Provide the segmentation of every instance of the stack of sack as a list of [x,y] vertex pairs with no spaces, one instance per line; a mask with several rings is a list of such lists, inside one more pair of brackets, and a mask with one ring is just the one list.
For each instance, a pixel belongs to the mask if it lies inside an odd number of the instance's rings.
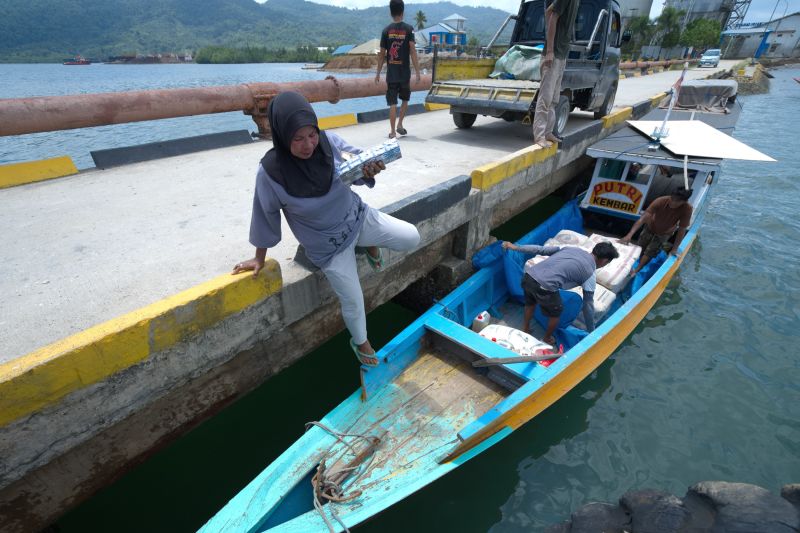
[[[586,235],[570,230],[561,230],[559,233],[545,242],[544,246],[580,247],[586,249],[586,244],[589,239]],[[587,251],[591,252],[591,248]]]
[[[594,316],[595,324],[598,324],[606,315],[611,308],[616,298],[616,294],[598,283],[594,295]],[[573,322],[574,326],[585,330],[586,326],[583,317],[583,312],[581,311]],[[581,287],[575,287],[569,291],[578,294],[583,300],[583,291]]]
[[[569,230],[561,230],[558,234],[546,241],[544,246],[579,247],[591,253],[595,246],[602,242],[610,242],[619,253],[619,257],[604,267],[596,271],[597,288],[594,295],[595,315],[595,322],[599,323],[612,306],[617,294],[627,285],[634,263],[641,256],[642,248],[634,244],[621,244],[617,238],[593,234],[588,237],[580,233]],[[545,260],[548,256],[537,255],[527,262],[532,266]],[[573,324],[582,329],[587,328],[583,322],[583,314],[580,312]],[[576,287],[571,291],[583,296],[581,287]]]
[[610,242],[615,248],[619,254],[618,258],[613,260],[609,264],[602,268],[597,270],[597,282],[615,293],[619,293],[627,284],[630,279],[629,276],[635,262],[640,256],[642,251],[641,247],[634,244],[621,244],[617,238],[603,236],[598,234],[593,234],[588,239],[589,247],[584,249],[591,252],[595,245],[604,242]]

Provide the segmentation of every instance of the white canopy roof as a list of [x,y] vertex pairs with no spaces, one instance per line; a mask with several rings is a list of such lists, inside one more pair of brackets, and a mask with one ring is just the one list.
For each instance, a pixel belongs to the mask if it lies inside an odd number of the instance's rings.
[[[660,139],[661,145],[674,154],[710,158],[761,161],[777,161],[772,158],[754,149],[709,125],[699,120],[683,120],[667,122],[668,135]],[[656,129],[661,127],[662,121],[628,121],[631,126],[654,139],[653,133]]]

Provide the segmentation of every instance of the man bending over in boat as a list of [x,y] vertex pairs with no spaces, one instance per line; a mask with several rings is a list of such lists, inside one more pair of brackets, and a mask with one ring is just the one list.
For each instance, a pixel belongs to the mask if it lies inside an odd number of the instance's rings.
[[[631,271],[631,276],[635,276],[662,248],[672,255],[677,255],[677,251],[688,229],[691,219],[693,209],[687,200],[691,197],[692,191],[680,186],[669,196],[662,196],[653,201],[639,219],[634,224],[629,232],[619,242],[623,244],[630,243],[633,236],[641,226],[645,226],[640,235],[637,244],[642,247],[643,252],[637,267]],[[677,231],[674,243],[670,245],[669,239]]]
[[525,245],[519,246],[504,241],[501,247],[529,254],[551,256],[535,265],[530,261],[526,262],[522,282],[525,298],[525,304],[523,330],[530,335],[530,322],[537,304],[541,305],[542,313],[549,320],[543,340],[547,344],[556,345],[553,335],[564,309],[559,289],[568,290],[580,285],[583,290],[583,316],[588,331],[594,331],[594,295],[596,284],[595,270],[603,267],[620,255],[611,243],[603,242],[596,245],[590,253],[580,248],[569,246],[565,247],[553,246]]

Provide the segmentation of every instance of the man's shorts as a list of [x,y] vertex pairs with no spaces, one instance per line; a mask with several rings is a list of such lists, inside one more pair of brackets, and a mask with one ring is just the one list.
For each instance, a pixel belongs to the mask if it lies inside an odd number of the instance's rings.
[[526,305],[540,305],[542,312],[546,317],[551,318],[560,317],[563,311],[563,303],[559,291],[550,291],[545,289],[533,278],[526,274],[523,276],[522,285],[525,297],[525,301]]
[[638,240],[638,244],[643,250],[642,254],[651,258],[655,257],[661,249],[668,253],[672,248],[672,243],[669,242],[671,235],[655,235],[646,225],[642,230]]
[[392,106],[397,105],[398,97],[403,101],[409,101],[411,92],[410,89],[410,82],[401,83],[387,83],[387,88],[386,97],[387,105]]

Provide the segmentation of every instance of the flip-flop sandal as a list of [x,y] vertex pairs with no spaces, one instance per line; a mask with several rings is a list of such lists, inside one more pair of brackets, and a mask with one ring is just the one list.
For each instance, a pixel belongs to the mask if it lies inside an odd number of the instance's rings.
[[[357,358],[362,365],[370,367],[377,367],[379,363],[378,364],[377,354],[374,355],[361,353],[357,346],[354,342],[352,338],[349,340],[351,348],[354,352]],[[374,360],[374,363],[369,361],[370,359]]]
[[365,252],[368,261],[371,267],[375,272],[379,272],[383,271],[383,266],[384,268],[383,261],[382,252],[381,248],[378,248],[378,257],[376,258],[371,255],[368,250]]
[[405,128],[399,127],[396,129],[397,133],[398,133],[402,135],[407,135],[407,131]]

